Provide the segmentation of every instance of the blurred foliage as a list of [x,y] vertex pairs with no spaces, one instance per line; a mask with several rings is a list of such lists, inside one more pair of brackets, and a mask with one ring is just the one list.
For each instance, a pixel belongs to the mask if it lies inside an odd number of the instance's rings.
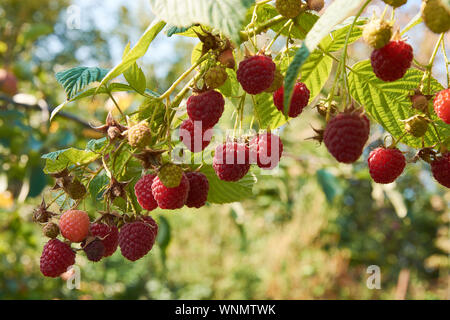
[[[95,264],[78,254],[77,263],[81,270],[81,289],[69,291],[63,279],[45,279],[39,271],[39,255],[46,240],[41,234],[39,226],[31,223],[32,210],[40,203],[43,189],[54,182],[43,174],[42,154],[70,145],[84,149],[87,140],[99,137],[92,130],[65,117],[59,117],[50,125],[44,111],[22,108],[0,100],[0,299],[347,299],[394,299],[399,272],[403,269],[409,270],[411,275],[406,299],[449,299],[449,213],[450,193],[432,181],[428,168],[421,164],[412,164],[391,189],[372,184],[363,158],[356,166],[337,165],[324,149],[309,141],[303,141],[312,134],[309,124],[318,128],[321,121],[309,111],[282,129],[285,153],[279,170],[266,176],[257,171],[258,181],[254,188],[254,197],[243,202],[229,205],[209,205],[199,210],[182,209],[172,213],[158,211],[154,214],[160,227],[156,246],[150,254],[135,263],[127,261],[117,251],[111,258]],[[33,0],[24,5],[21,1],[3,0],[0,6],[0,63],[12,69],[19,79],[19,91],[33,104],[52,107],[65,98],[54,77],[55,71],[94,60],[106,68],[111,66],[111,44],[106,40],[115,35],[124,48],[130,32],[143,31],[149,20],[134,18],[125,6],[114,19],[114,32],[106,34],[95,26],[95,17],[86,14],[82,30],[68,30],[65,21],[69,1]],[[189,66],[193,42],[178,38],[171,53],[170,67],[164,75],[157,72],[158,62],[142,67],[150,89],[162,92]],[[112,108],[112,102],[99,96],[67,107],[65,111],[74,113],[86,121],[105,118],[107,111]],[[366,287],[367,267],[373,264],[380,266],[382,290],[370,290]],[[124,93],[115,96],[123,108],[137,108],[140,103]],[[92,212],[97,209],[95,196],[84,203],[85,209]],[[221,121],[221,126],[230,128],[231,108]],[[54,195],[44,192],[47,202]],[[97,182],[100,187],[103,181],[100,175]]]

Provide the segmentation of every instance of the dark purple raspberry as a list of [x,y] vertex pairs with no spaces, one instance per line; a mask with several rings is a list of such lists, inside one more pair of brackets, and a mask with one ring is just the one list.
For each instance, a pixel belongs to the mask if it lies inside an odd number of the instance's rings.
[[245,91],[250,94],[257,94],[262,92],[270,87],[274,79],[274,75],[276,66],[270,57],[263,55],[256,55],[247,58],[240,62],[237,72],[237,79]]
[[190,119],[196,121],[201,121],[202,125],[205,129],[213,127],[219,120],[224,110],[225,101],[221,93],[217,91],[213,90],[208,90],[208,91],[200,93],[195,94],[189,97],[187,101],[187,112]]
[[151,187],[154,179],[157,176],[154,174],[147,174],[142,177],[135,185],[135,194],[137,198],[138,203],[140,204],[143,209],[150,211],[156,209],[158,206],[153,196]]
[[187,206],[190,207],[200,208],[200,207],[204,206],[207,200],[209,188],[209,184],[208,180],[204,174],[200,172],[187,172],[186,177],[188,178],[190,187],[188,197],[186,203]]
[[160,180],[158,176],[155,178],[152,185],[152,192],[154,197],[158,204],[161,209],[178,209],[184,206],[188,196],[189,188],[189,182],[184,173],[180,182],[180,183],[177,187],[171,188],[166,187]]
[[101,260],[104,255],[105,251],[105,247],[102,241],[98,237],[87,244],[83,244],[83,249],[89,261],[97,262]]
[[[288,117],[294,118],[298,116],[302,112],[303,108],[307,106],[310,96],[310,92],[304,83],[297,82],[294,87],[291,101],[288,113]],[[284,95],[284,87],[285,86],[281,87],[273,93],[273,100],[275,105],[279,111],[284,112],[284,101],[283,103]]]
[[40,269],[43,275],[49,277],[57,277],[66,272],[68,267],[72,266],[75,262],[75,254],[73,250],[66,244],[57,239],[51,239],[45,244],[40,260]]
[[102,239],[103,244],[105,248],[104,255],[102,256],[106,257],[111,256],[116,250],[118,245],[119,229],[115,226],[110,226],[106,224],[100,223],[95,223],[90,226],[90,230],[92,235]]
[[215,153],[213,160],[213,167],[219,179],[226,181],[237,181],[244,177],[250,169],[249,158],[249,149],[245,144],[236,142],[227,142],[227,143],[216,146]]

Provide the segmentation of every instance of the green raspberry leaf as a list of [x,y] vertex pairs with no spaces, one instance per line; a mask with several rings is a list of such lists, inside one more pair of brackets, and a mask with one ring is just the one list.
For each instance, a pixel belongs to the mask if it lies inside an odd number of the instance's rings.
[[88,150],[82,150],[74,148],[70,148],[48,153],[43,155],[42,158],[46,160],[44,171],[46,174],[59,172],[71,166],[76,165],[81,165],[90,163],[94,161],[100,157],[100,155]]
[[[385,82],[377,78],[372,69],[370,61],[366,60],[357,63],[352,67],[352,71],[349,76],[349,87],[351,96],[360,104],[364,107],[367,113],[395,138],[399,138],[405,131],[404,127],[404,123],[400,121],[419,113],[411,105],[409,95],[418,87],[423,76],[423,72],[416,69],[409,69],[403,78],[399,80],[391,82]],[[435,114],[431,103],[430,102],[429,109],[438,131],[441,137],[446,137],[450,135],[450,126],[442,122]],[[438,138],[435,131],[430,125],[424,138],[425,146],[432,146],[438,142]],[[402,140],[402,142],[414,148],[421,148],[421,138],[416,138],[408,134]],[[434,79],[431,80],[431,92],[435,92],[443,89],[441,85]]]
[[93,82],[100,82],[105,76],[109,70],[96,67],[76,67],[71,69],[56,73],[55,77],[58,82],[62,85],[67,95],[67,99],[70,100],[83,89],[88,85]]
[[185,0],[181,1],[175,0],[150,0],[153,13],[161,19],[172,25],[179,27],[188,27],[195,23],[199,23],[216,29],[222,32],[233,40],[239,43],[239,31],[248,8],[254,2],[250,0],[223,0],[219,1],[211,0]]
[[209,182],[209,190],[207,202],[220,204],[229,203],[239,201],[251,197],[253,194],[252,190],[253,186],[256,182],[256,178],[251,172],[245,176],[240,180],[236,182],[229,182],[220,180],[215,173],[214,168],[210,165],[204,165],[200,171],[205,174]]

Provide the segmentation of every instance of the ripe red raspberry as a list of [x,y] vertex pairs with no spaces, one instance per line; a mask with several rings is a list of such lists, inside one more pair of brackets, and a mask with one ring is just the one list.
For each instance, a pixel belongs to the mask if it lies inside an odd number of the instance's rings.
[[195,121],[201,121],[204,128],[210,128],[214,126],[219,120],[224,110],[224,106],[225,102],[222,94],[217,91],[213,90],[208,90],[208,91],[192,95],[187,101],[187,111],[189,118]]
[[432,173],[435,179],[442,185],[448,188],[450,188],[450,152],[448,152],[437,158],[431,162],[431,167]]
[[236,142],[227,142],[227,143],[216,146],[215,153],[213,160],[213,167],[219,179],[226,181],[237,181],[244,177],[250,169],[249,158],[249,149],[245,144]]
[[410,67],[413,59],[413,50],[411,46],[405,42],[400,40],[391,41],[382,48],[374,50],[371,55],[371,65],[376,76],[380,79],[387,82],[394,81],[402,78]]
[[436,94],[436,96],[434,100],[434,109],[436,113],[445,123],[450,124],[450,89],[445,89]]
[[358,112],[343,112],[331,119],[326,126],[323,136],[323,140],[329,152],[335,157],[337,161],[345,163],[353,163],[361,156],[364,146],[368,139],[370,130],[369,121],[366,116]]
[[135,194],[137,198],[138,203],[140,204],[143,209],[151,211],[158,207],[157,203],[153,196],[151,187],[154,179],[157,176],[154,174],[147,174],[142,177],[135,185]]
[[83,250],[90,261],[97,262],[101,260],[104,255],[105,249],[105,247],[102,241],[103,240],[101,240],[97,238],[82,246]]
[[119,232],[117,226],[110,226],[106,224],[100,223],[96,223],[91,225],[90,230],[93,236],[95,236],[101,239],[105,248],[104,252],[103,257],[107,257],[112,255],[116,251],[118,244]]
[[126,258],[131,261],[135,261],[141,258],[147,254],[152,248],[156,239],[157,231],[155,233],[155,229],[152,224],[146,221],[136,221],[134,222],[125,224],[121,229],[119,235],[119,246],[121,250],[122,255]]
[[78,210],[68,210],[60,217],[59,224],[60,229],[61,233],[64,237],[72,242],[80,242],[85,239],[88,234],[89,230],[90,223],[88,214],[84,211]]
[[[304,83],[297,82],[294,87],[293,93],[288,113],[288,117],[294,118],[298,116],[302,112],[303,108],[307,106],[310,96],[310,92]],[[283,101],[284,97],[284,86],[273,93],[273,99],[274,103],[278,110],[282,112],[284,111],[284,105]]]
[[270,57],[263,55],[256,55],[248,58],[240,62],[237,72],[237,79],[240,84],[245,91],[250,94],[257,94],[262,92],[270,87],[274,79],[274,75],[276,66]]
[[257,163],[258,167],[269,170],[275,168],[278,164],[281,158],[283,150],[283,145],[281,139],[277,135],[270,133],[262,133],[264,134],[259,134],[252,138],[250,142],[250,163]]
[[384,184],[391,183],[397,179],[400,176],[404,169],[406,164],[405,158],[401,151],[396,148],[391,148],[379,147],[370,152],[368,160],[369,172],[373,180],[378,183]]
[[155,238],[155,240],[158,232],[158,226],[155,220],[150,216],[140,216],[140,217],[143,221],[145,223],[150,226],[154,234]]
[[154,197],[158,204],[161,209],[178,209],[184,206],[185,203],[188,196],[189,188],[189,181],[183,173],[180,183],[177,187],[171,188],[166,187],[160,180],[159,177],[155,177],[155,178],[152,184],[152,192]]
[[201,121],[194,121],[190,119],[186,119],[181,123],[179,132],[180,136],[180,139],[186,146],[191,152],[199,152],[205,149],[209,144],[211,140],[213,132],[213,129],[204,127],[203,126]]
[[203,173],[197,172],[187,172],[186,177],[188,178],[190,187],[188,197],[186,201],[186,206],[191,207],[199,208],[204,206],[207,200],[209,188],[209,183],[206,177]]
[[70,247],[70,246],[64,243],[57,239],[51,239],[45,244],[40,260],[40,269],[43,275],[49,277],[57,277],[63,273],[67,271],[67,268],[75,263],[75,254]]

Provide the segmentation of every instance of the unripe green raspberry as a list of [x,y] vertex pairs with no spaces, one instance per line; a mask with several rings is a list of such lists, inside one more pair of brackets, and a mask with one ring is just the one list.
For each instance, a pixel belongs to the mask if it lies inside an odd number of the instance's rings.
[[43,228],[43,234],[47,237],[52,239],[56,238],[59,234],[59,229],[58,225],[52,222],[48,222]]
[[180,183],[182,178],[183,172],[182,168],[174,164],[166,164],[160,168],[159,173],[158,171],[158,176],[161,182],[168,188],[173,188],[178,187]]
[[278,12],[283,16],[287,18],[294,18],[298,16],[302,11],[303,8],[301,0],[276,0],[276,1],[275,5]]
[[378,19],[373,19],[364,27],[362,36],[365,42],[374,48],[377,49],[384,47],[390,40],[392,36],[392,24],[384,20]]
[[408,119],[402,121],[406,122],[405,123],[405,129],[407,132],[415,137],[419,138],[424,136],[428,129],[428,124],[429,120],[424,116],[420,115],[416,115]]
[[73,180],[66,185],[64,185],[64,190],[72,199],[77,200],[81,199],[86,193],[86,189],[85,187],[78,179],[74,178]]
[[137,148],[143,148],[151,143],[151,132],[149,127],[143,122],[142,122],[133,126],[128,129],[128,141],[130,145],[131,146]]
[[423,8],[422,15],[423,20],[427,27],[433,32],[438,34],[446,32],[450,30],[450,13],[446,9],[446,8],[442,6],[439,0],[427,0]]
[[268,89],[264,90],[266,92],[272,93],[279,89],[283,84],[284,78],[280,71],[277,69],[276,68],[274,75],[274,79],[271,85]]
[[218,66],[214,66],[209,69],[206,73],[204,77],[205,84],[206,84],[209,89],[214,89],[218,88],[224,84],[228,77],[228,75],[224,67]]
[[389,5],[390,5],[395,8],[399,7],[403,5],[408,1],[406,0],[384,0],[382,1]]

